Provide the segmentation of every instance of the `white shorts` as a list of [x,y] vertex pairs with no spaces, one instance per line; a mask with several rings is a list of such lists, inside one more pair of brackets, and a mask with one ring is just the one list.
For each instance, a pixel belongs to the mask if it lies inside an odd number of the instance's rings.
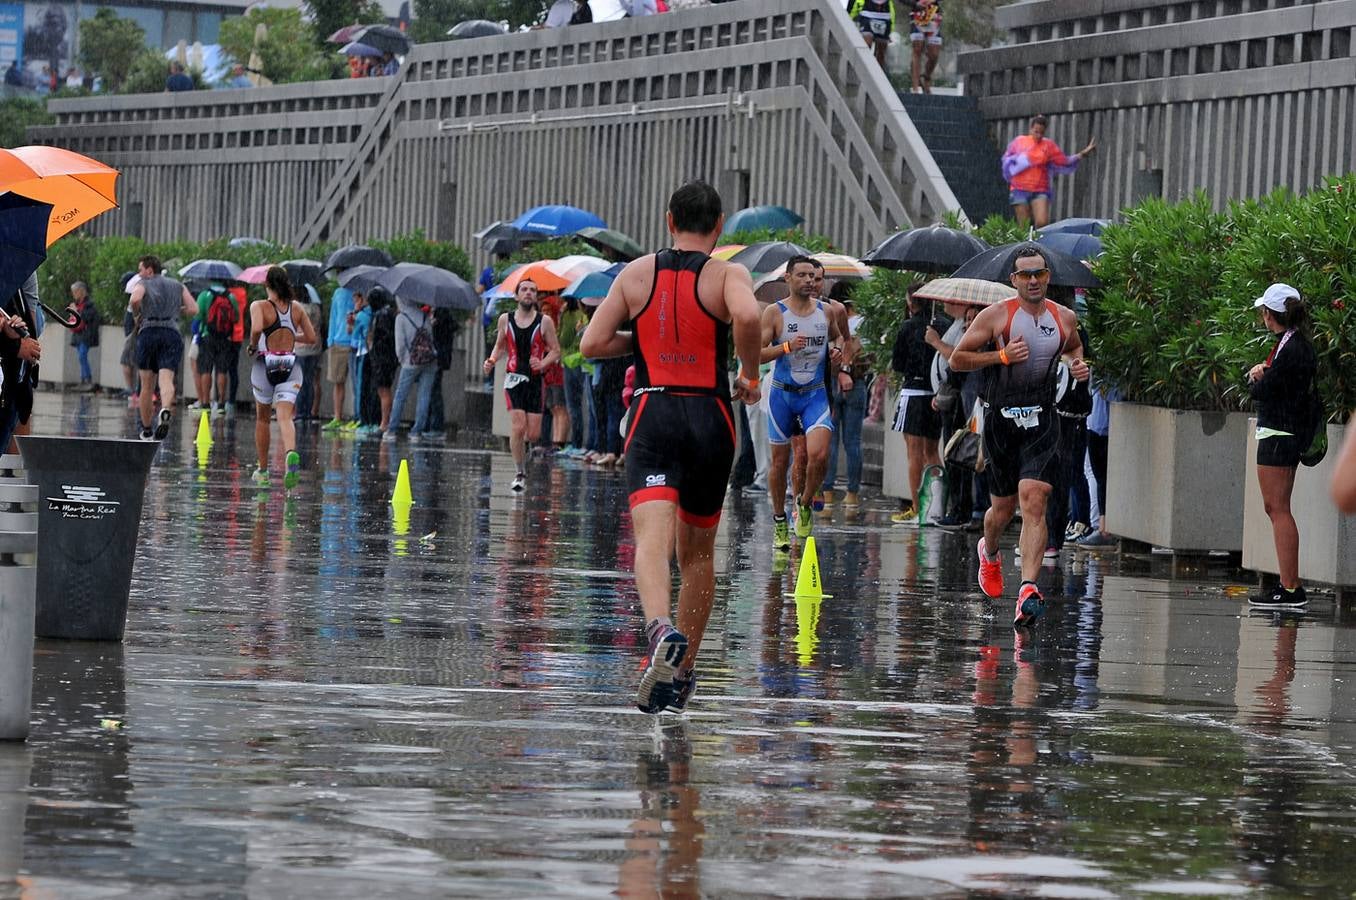
[[303,383],[303,368],[299,362],[293,366],[289,380],[281,384],[276,385],[269,383],[262,358],[256,357],[251,369],[251,385],[255,401],[260,404],[271,405],[278,403],[295,404]]
[[912,25],[910,36],[910,40],[915,43],[925,42],[930,45],[939,46],[943,43],[941,32],[941,24],[937,21],[925,26]]

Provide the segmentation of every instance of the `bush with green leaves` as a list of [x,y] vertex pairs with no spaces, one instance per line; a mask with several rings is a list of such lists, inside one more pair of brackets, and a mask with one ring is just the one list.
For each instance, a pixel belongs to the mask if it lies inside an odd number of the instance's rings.
[[924,277],[917,273],[877,268],[870,279],[857,283],[852,290],[854,313],[863,317],[857,331],[865,359],[874,371],[881,373],[889,371],[893,346],[900,327],[908,317],[907,298],[910,284]]
[[841,252],[826,235],[815,233],[808,233],[796,227],[786,229],[756,229],[744,230],[721,237],[719,243],[723,245],[728,244],[739,244],[748,245],[756,243],[776,241],[786,241],[797,244],[815,253],[824,252]]
[[465,250],[458,245],[429,239],[422,230],[417,229],[409,233],[386,240],[373,241],[372,246],[387,251],[397,262],[408,262],[434,266],[448,270],[469,281],[472,276],[470,260]]
[[1093,358],[1099,372],[1122,388],[1128,400],[1178,409],[1237,412],[1250,406],[1244,373],[1264,358],[1276,339],[1261,327],[1253,302],[1271,282],[1286,282],[1301,291],[1314,320],[1313,339],[1318,358],[1318,388],[1331,416],[1356,408],[1356,325],[1345,310],[1356,276],[1356,176],[1346,175],[1300,197],[1283,190],[1258,200],[1233,203],[1225,212],[1216,212],[1203,193],[1176,204],[1153,199],[1123,213],[1123,222],[1110,226],[1102,235],[1104,254],[1095,265],[1105,289],[1091,304],[1088,319]]

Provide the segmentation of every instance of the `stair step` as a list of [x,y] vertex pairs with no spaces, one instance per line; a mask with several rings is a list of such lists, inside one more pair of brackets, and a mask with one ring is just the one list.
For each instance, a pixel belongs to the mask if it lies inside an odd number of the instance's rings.
[[906,108],[937,108],[978,110],[977,98],[971,96],[947,94],[915,94],[910,91],[899,91],[898,95]]

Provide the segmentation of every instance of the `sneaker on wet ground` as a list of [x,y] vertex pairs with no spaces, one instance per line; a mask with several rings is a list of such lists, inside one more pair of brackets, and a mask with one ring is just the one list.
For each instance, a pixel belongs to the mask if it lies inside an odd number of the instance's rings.
[[322,426],[322,431],[335,431],[341,429],[344,423],[339,418],[333,418]]
[[678,694],[677,673],[688,648],[688,639],[671,625],[659,625],[651,637],[648,645],[647,658],[638,689],[636,703],[641,712],[652,714],[657,713],[674,702]]
[[1067,527],[1065,533],[1065,538],[1066,542],[1073,542],[1078,540],[1089,532],[1089,526],[1081,522],[1072,522]]
[[1099,530],[1094,530],[1076,541],[1078,547],[1090,548],[1110,547],[1118,545],[1118,539]]
[[170,423],[172,416],[172,412],[166,408],[162,408],[158,416],[154,434],[154,440],[164,440],[168,435],[170,428]]
[[383,433],[380,440],[385,443],[392,443],[396,441],[396,432],[393,426]]
[[996,554],[991,560],[985,552],[986,539],[981,538],[977,544],[977,554],[979,559],[978,578],[979,585],[986,596],[995,599],[1001,597],[1003,592],[1003,578],[1001,560],[1001,553]]
[[773,546],[774,550],[783,551],[789,551],[790,547],[790,536],[789,523],[784,515],[779,518],[774,516],[774,529]]
[[891,515],[890,520],[892,524],[899,525],[917,525],[917,514],[915,510],[911,508],[909,509],[897,512]]
[[525,473],[518,472],[515,476],[511,483],[510,488],[513,492],[521,492],[525,490]]
[[937,527],[949,532],[957,532],[962,530],[968,522],[968,520],[959,516],[951,515],[947,515],[937,522]]
[[1033,625],[1044,611],[1045,601],[1036,585],[1028,582],[1021,586],[1015,606],[1013,628],[1021,628]]
[[139,438],[140,440],[149,442],[154,440],[154,432],[150,429],[142,428],[139,434]]
[[671,712],[681,713],[685,711],[685,707],[695,691],[695,687],[698,680],[694,671],[690,670],[686,674],[675,675],[673,682],[675,690],[674,696],[666,708]]
[[1272,591],[1259,595],[1253,595],[1249,597],[1249,604],[1254,607],[1262,609],[1301,609],[1307,605],[1307,596],[1303,585],[1299,586],[1292,590],[1288,590],[1278,585]]
[[289,489],[295,487],[299,481],[300,457],[297,451],[291,450],[286,455],[286,469],[284,477],[284,486]]
[[811,536],[813,529],[813,510],[812,505],[806,505],[798,503],[796,517],[796,536],[803,541]]
[[257,468],[253,474],[253,480],[255,485],[261,487],[268,487],[270,484],[270,477],[267,469]]

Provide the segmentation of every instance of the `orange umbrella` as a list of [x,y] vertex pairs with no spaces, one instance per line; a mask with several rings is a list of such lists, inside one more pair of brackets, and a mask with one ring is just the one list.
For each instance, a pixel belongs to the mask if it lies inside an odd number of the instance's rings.
[[551,260],[542,260],[523,266],[509,275],[499,287],[499,290],[511,296],[515,293],[518,283],[526,279],[534,282],[540,292],[545,293],[562,291],[571,284],[571,280],[555,273],[548,265]]
[[7,191],[52,205],[53,210],[47,233],[47,246],[100,214],[116,207],[115,183],[119,173],[110,167],[82,155],[56,147],[26,146],[12,149],[0,149],[0,191]]

